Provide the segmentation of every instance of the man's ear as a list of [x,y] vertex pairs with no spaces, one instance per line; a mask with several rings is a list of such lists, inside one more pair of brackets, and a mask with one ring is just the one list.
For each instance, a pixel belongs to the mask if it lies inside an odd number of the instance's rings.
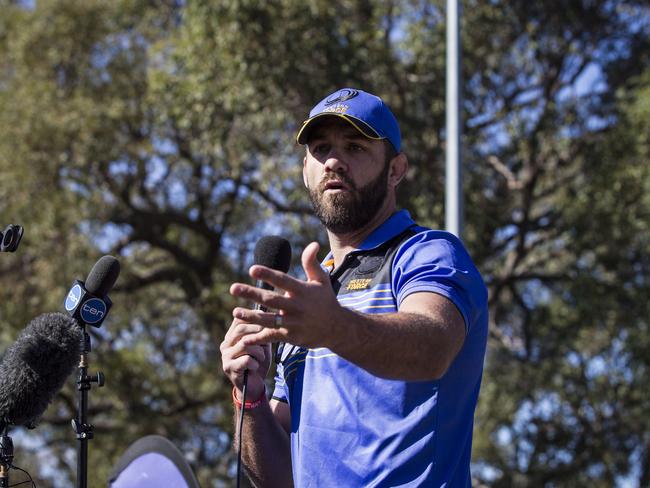
[[389,182],[394,188],[398,185],[405,176],[408,170],[408,159],[404,153],[398,153],[389,163],[390,167],[389,172]]
[[307,157],[306,155],[303,159],[303,181],[306,188],[309,189],[306,172],[307,161]]

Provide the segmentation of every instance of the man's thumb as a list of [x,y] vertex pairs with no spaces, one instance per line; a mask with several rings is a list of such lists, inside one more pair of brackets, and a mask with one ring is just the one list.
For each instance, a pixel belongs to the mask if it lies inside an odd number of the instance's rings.
[[304,269],[308,281],[328,282],[328,278],[327,273],[323,270],[318,261],[317,256],[320,247],[317,242],[311,242],[304,250],[301,257],[303,269]]

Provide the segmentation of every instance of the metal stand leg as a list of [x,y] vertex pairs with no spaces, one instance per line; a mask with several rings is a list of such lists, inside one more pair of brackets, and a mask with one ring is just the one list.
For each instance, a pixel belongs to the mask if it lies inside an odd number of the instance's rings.
[[88,468],[88,441],[94,437],[94,426],[88,423],[88,393],[91,388],[91,383],[97,383],[98,388],[104,386],[104,377],[103,373],[99,372],[95,375],[91,376],[87,374],[88,368],[88,354],[91,350],[90,337],[84,329],[83,340],[81,346],[81,354],[79,368],[79,375],[77,383],[79,394],[78,415],[77,419],[72,419],[72,426],[76,434],[78,441],[77,478],[77,488],[87,488]]

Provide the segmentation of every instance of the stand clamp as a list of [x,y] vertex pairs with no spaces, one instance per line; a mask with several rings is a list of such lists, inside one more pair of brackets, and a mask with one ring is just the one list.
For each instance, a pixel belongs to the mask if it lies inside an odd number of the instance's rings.
[[14,454],[13,441],[7,434],[6,427],[0,437],[0,488],[9,487],[9,469],[12,465]]
[[[88,375],[81,373],[77,382],[78,386],[78,391],[87,391],[91,389],[91,383],[97,383],[97,387],[103,387],[105,383],[105,378],[103,372],[99,372],[95,375]],[[80,423],[76,418],[71,420],[72,427],[76,434],[76,438],[79,440],[86,440],[93,439],[94,435],[94,425],[87,423]]]

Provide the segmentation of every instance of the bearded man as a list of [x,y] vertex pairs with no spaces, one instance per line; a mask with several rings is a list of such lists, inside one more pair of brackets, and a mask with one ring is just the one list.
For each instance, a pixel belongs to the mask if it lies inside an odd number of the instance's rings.
[[[304,145],[303,178],[315,212],[327,230],[330,251],[322,264],[317,261],[319,245],[313,241],[301,255],[305,281],[257,264],[250,269],[251,278],[272,284],[276,290],[265,290],[241,283],[232,284],[230,294],[259,304],[263,310],[238,307],[233,310],[234,320],[221,345],[223,370],[232,382],[235,411],[246,408],[242,455],[247,474],[255,486],[282,487],[471,487],[470,467],[473,421],[482,376],[487,334],[487,292],[482,279],[460,240],[450,233],[417,226],[406,210],[397,210],[396,189],[408,171],[408,160],[401,148],[401,136],[396,118],[381,98],[358,89],[345,88],[328,95],[314,107],[297,135],[297,143]],[[270,343],[279,342],[274,392],[269,400],[264,381],[272,361]],[[248,370],[248,401],[241,403],[244,374]]]

